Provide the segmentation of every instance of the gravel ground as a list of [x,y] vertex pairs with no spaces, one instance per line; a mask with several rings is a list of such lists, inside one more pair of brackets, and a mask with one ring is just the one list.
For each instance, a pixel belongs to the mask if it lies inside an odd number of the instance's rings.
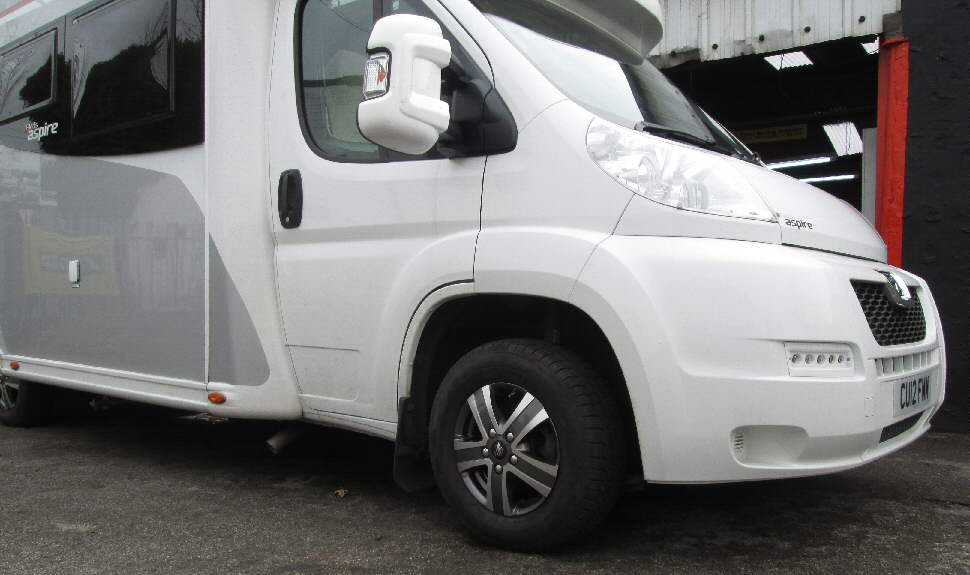
[[625,496],[605,526],[590,538],[562,552],[540,556],[510,553],[476,544],[462,530],[437,493],[406,495],[396,488],[391,477],[392,444],[344,432],[315,428],[281,455],[271,456],[261,443],[279,426],[252,422],[209,422],[150,408],[126,406],[101,414],[74,418],[46,428],[22,429],[0,428],[0,574],[173,573],[531,573],[835,573],[970,573],[970,461],[966,436],[930,434],[902,451],[862,468],[832,476],[772,482],[710,486],[653,486]]

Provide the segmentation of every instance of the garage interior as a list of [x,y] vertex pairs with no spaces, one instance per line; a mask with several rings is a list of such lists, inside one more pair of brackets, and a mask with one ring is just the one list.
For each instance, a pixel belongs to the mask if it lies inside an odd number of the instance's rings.
[[666,74],[687,94],[734,133],[772,168],[812,184],[848,202],[874,222],[875,196],[875,135],[878,87],[878,38],[869,37],[839,40],[774,54],[760,54],[707,62],[691,61],[665,70]]

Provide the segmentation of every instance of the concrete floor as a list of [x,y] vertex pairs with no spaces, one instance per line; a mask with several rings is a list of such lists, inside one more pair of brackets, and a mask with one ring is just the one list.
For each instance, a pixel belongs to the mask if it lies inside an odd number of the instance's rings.
[[[966,436],[931,434],[901,452],[857,470],[826,477],[751,484],[690,487],[653,486],[627,496],[597,535],[563,552],[542,556],[514,554],[482,546],[467,538],[437,493],[406,495],[391,481],[391,444],[339,431],[316,429],[278,457],[268,454],[260,443],[276,429],[272,424],[245,422],[207,423],[148,408],[124,407],[99,415],[75,418],[49,427],[23,430],[0,427],[0,574],[168,573],[531,573],[838,573],[970,573],[970,461]],[[332,495],[337,489],[349,490],[345,498]]]

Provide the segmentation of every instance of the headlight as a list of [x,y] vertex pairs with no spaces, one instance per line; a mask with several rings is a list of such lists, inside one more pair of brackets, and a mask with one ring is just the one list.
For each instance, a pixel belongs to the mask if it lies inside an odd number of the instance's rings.
[[646,133],[624,128],[596,118],[590,125],[587,137],[588,151],[593,160],[608,174],[625,187],[651,200],[675,208],[718,215],[767,221],[777,221],[774,213],[746,179],[723,157],[659,138]]

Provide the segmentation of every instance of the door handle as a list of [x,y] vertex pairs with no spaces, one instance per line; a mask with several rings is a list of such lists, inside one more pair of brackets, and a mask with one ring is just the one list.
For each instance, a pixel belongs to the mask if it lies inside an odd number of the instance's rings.
[[302,221],[303,198],[302,185],[302,177],[299,170],[288,170],[281,173],[278,190],[278,208],[280,221],[283,228],[290,229],[299,227]]

